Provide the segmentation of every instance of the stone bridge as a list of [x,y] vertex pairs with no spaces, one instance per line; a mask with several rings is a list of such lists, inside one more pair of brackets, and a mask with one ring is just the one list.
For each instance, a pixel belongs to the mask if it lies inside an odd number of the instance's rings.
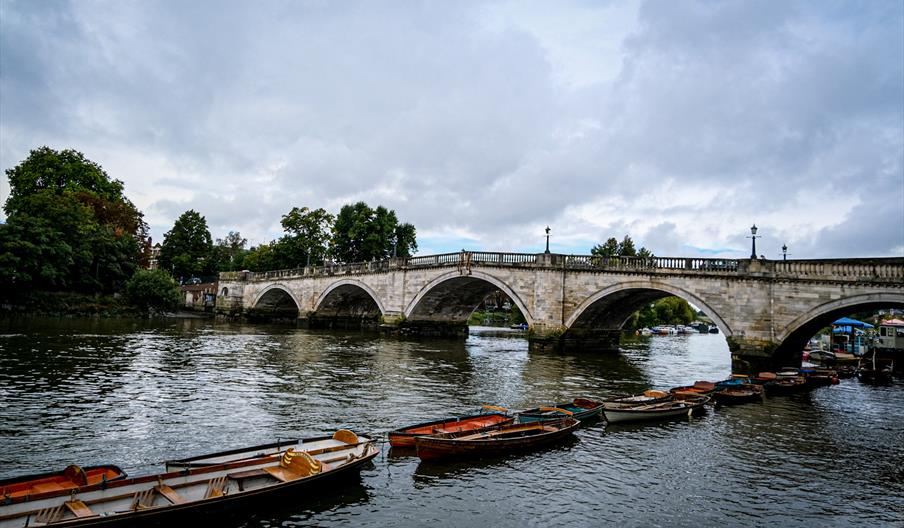
[[727,338],[735,372],[749,372],[799,362],[801,349],[814,334],[841,315],[882,308],[904,308],[904,258],[793,260],[610,257],[460,251],[456,253],[255,273],[221,273],[216,311],[224,315],[290,317],[312,327],[377,327],[424,335],[466,335],[469,316],[492,291],[502,290],[520,310],[528,322],[530,346],[564,350],[617,350],[622,326],[634,311],[659,298],[676,295],[702,310]]

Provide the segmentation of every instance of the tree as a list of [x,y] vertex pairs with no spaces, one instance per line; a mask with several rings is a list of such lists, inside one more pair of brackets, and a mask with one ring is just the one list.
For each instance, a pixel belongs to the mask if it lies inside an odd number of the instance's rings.
[[610,237],[605,244],[594,246],[591,250],[591,254],[595,256],[608,257],[613,257],[618,256],[619,246],[617,239]]
[[294,207],[287,214],[282,217],[281,223],[286,234],[280,241],[282,245],[281,252],[289,267],[301,266],[311,264],[315,265],[323,263],[327,256],[329,243],[332,235],[334,216],[321,208],[312,211],[307,207]]
[[608,257],[625,256],[630,257],[634,256],[648,258],[653,257],[653,253],[644,247],[636,250],[633,240],[630,236],[626,234],[621,242],[618,242],[616,238],[611,237],[602,245],[596,245],[591,250],[591,254],[595,256]]
[[172,229],[164,235],[159,258],[160,268],[171,272],[174,277],[186,277],[213,272],[211,256],[213,246],[210,233],[207,226],[206,219],[194,210],[189,210],[182,214],[176,221]]
[[18,290],[36,289],[69,290],[89,292],[116,291],[136,269],[147,227],[140,212],[123,194],[122,182],[110,178],[99,165],[87,159],[79,152],[72,150],[56,151],[46,146],[31,151],[28,158],[6,172],[12,189],[3,207],[8,215],[7,223],[0,227],[0,284]]
[[181,294],[178,286],[170,275],[163,270],[138,270],[125,285],[126,296],[131,304],[145,311],[162,311],[171,310],[177,307],[181,299]]
[[398,256],[409,256],[417,249],[416,230],[412,224],[399,224],[395,211],[389,210],[382,206],[372,209],[363,201],[355,204],[342,206],[334,224],[331,248],[333,256],[343,262],[358,262],[388,258],[394,253]]
[[215,272],[222,271],[235,271],[243,269],[244,259],[247,252],[245,247],[247,243],[247,239],[243,238],[239,232],[230,231],[228,235],[223,239],[217,239],[212,249],[212,253],[210,257],[211,262],[210,266]]
[[630,236],[626,235],[623,240],[618,246],[618,256],[636,256],[637,252],[635,248],[634,243]]

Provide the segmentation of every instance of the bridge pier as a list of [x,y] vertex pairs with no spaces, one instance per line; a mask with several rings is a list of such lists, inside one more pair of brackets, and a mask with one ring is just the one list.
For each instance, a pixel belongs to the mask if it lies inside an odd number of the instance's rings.
[[528,331],[529,350],[553,351],[560,353],[605,352],[618,352],[621,334],[620,330],[588,328],[570,329],[565,331],[560,327],[549,328],[541,325],[535,325]]
[[779,343],[765,340],[728,336],[727,339],[732,361],[732,373],[755,375],[761,372],[775,372],[784,367],[800,367],[802,360],[802,350],[782,348]]

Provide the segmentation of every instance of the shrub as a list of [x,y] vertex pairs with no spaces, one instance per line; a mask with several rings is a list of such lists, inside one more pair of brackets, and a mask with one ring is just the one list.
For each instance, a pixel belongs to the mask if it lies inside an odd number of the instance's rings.
[[126,284],[125,293],[130,303],[142,310],[147,312],[173,310],[177,307],[181,298],[181,293],[176,283],[167,272],[159,270],[138,270]]

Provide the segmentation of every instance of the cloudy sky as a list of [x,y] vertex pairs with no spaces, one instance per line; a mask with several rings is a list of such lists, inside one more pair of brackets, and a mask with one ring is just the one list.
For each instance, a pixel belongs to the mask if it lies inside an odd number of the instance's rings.
[[[758,252],[777,259],[785,242],[791,258],[904,256],[904,4],[900,0],[857,2],[810,1],[744,2],[676,1],[626,2],[262,1],[0,1],[0,169],[14,167],[35,147],[76,148],[125,183],[126,193],[145,214],[157,242],[182,212],[193,208],[205,216],[215,238],[236,229],[256,244],[280,236],[279,218],[295,205],[332,210],[358,200],[387,206],[417,227],[421,254],[460,250],[543,251],[545,225],[552,227],[552,251],[585,255],[597,242],[627,234],[659,255],[749,256],[749,226],[759,226]],[[0,177],[0,200],[9,195],[9,181]]]

